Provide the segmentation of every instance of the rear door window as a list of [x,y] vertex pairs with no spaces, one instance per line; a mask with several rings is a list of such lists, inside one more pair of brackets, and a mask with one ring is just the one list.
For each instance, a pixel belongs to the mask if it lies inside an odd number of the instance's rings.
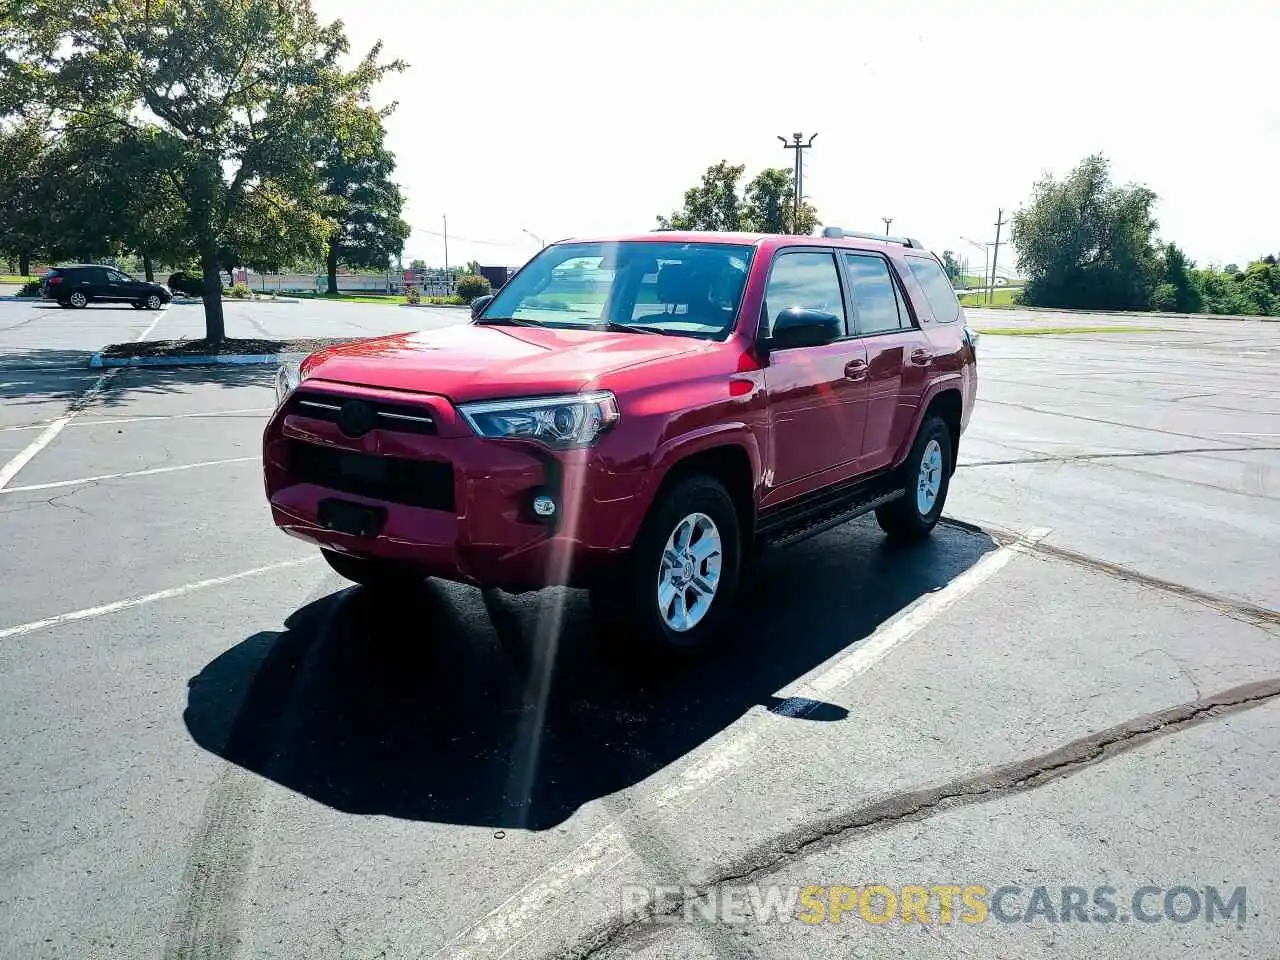
[[935,319],[942,323],[953,322],[959,318],[960,306],[953,287],[940,264],[935,259],[909,256],[905,258],[913,275],[922,288]]
[[874,254],[846,254],[844,258],[847,276],[854,304],[856,329],[861,336],[897,331],[912,325],[901,304],[886,259]]

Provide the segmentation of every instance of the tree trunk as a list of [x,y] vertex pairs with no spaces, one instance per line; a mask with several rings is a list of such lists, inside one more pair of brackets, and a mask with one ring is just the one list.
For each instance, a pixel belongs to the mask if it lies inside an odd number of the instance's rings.
[[327,259],[327,293],[330,295],[338,295],[337,277],[338,257],[338,249],[336,244],[330,244]]
[[143,263],[146,282],[154,282],[154,273],[152,260],[149,255],[145,254],[143,256]]
[[210,343],[220,343],[225,337],[225,331],[221,293],[221,269],[215,252],[206,252],[201,259],[203,278],[203,302],[206,324],[206,340]]
[[228,278],[228,287],[234,286],[235,281],[233,268],[227,267],[226,271]]
[[30,276],[30,254],[24,251],[19,253],[19,273],[23,276]]

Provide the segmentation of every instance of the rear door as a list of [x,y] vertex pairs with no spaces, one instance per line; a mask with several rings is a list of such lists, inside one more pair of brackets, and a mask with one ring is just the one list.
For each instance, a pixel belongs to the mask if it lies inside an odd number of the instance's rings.
[[887,468],[905,433],[910,427],[927,378],[932,355],[929,340],[914,316],[893,266],[883,254],[869,251],[847,251],[842,257],[854,311],[854,328],[864,344],[868,369],[865,425],[858,466],[860,473]]
[[761,505],[785,500],[847,477],[853,472],[859,454],[864,429],[866,390],[866,356],[859,339],[852,334],[836,252],[829,249],[807,247],[784,249],[774,257],[766,287],[760,334],[767,337],[773,319],[782,311],[795,307],[819,310],[845,318],[845,336],[827,345],[771,350],[764,375],[772,422],[770,463],[772,480]]

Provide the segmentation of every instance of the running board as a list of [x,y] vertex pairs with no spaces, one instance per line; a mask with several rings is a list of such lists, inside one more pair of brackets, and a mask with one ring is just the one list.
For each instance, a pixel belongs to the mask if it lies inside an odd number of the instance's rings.
[[[904,496],[906,491],[901,487],[886,490],[883,483],[866,488],[853,498],[830,501],[799,513],[788,509],[789,516],[770,523],[769,518],[763,518],[757,537],[760,546],[773,548],[786,547],[850,521]],[[784,505],[778,510],[785,510],[789,505]]]

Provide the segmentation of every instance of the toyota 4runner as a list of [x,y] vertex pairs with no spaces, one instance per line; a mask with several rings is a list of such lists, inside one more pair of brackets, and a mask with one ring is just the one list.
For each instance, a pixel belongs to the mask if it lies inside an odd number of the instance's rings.
[[471,322],[332,347],[279,369],[277,408],[264,432],[264,483],[275,523],[287,533],[317,545],[336,572],[365,585],[395,588],[431,576],[513,591],[557,585],[588,587],[597,613],[620,633],[648,648],[671,651],[699,646],[715,635],[729,613],[746,563],[762,548],[784,546],[871,511],[888,537],[908,540],[928,535],[940,517],[976,392],[976,341],[939,260],[915,241],[826,229],[822,237],[668,232],[551,244],[496,292],[473,303]]

